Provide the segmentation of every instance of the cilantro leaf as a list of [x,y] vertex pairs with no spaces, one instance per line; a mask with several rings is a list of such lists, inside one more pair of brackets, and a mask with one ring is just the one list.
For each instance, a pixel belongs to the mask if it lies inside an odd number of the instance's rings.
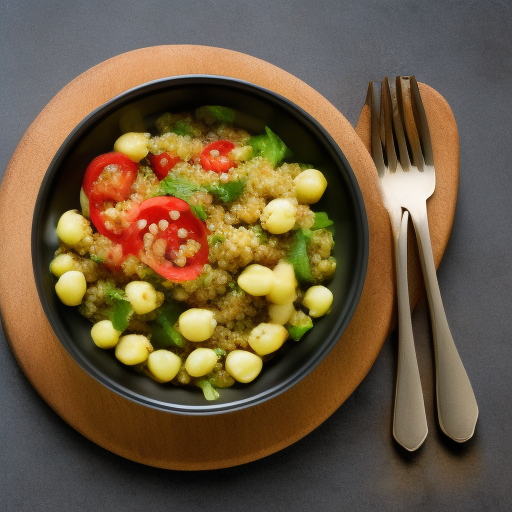
[[235,118],[235,111],[227,107],[213,105],[211,106],[205,106],[201,107],[196,110],[196,115],[199,119],[203,119],[208,122],[218,121],[222,123],[233,123]]
[[195,216],[204,221],[207,217],[206,211],[203,205],[202,204],[194,205],[193,205],[189,203],[191,210],[195,215]]
[[265,134],[254,136],[249,140],[249,144],[253,147],[254,156],[261,156],[269,160],[271,164],[275,167],[286,157],[291,156],[292,152],[290,150],[285,144],[267,125],[265,128]]
[[170,195],[186,201],[190,207],[192,212],[201,220],[204,220],[208,217],[202,204],[194,205],[189,202],[194,194],[199,191],[208,191],[204,188],[191,182],[184,178],[170,174],[160,182],[160,195]]
[[242,195],[245,190],[245,180],[236,180],[230,182],[211,185],[208,190],[211,194],[219,198],[222,202],[227,203],[233,201],[237,199]]
[[195,193],[205,189],[191,182],[184,178],[170,174],[160,182],[160,190],[162,195],[170,195],[181,199],[188,202]]
[[170,129],[169,131],[173,132],[178,135],[184,136],[189,135],[193,137],[200,135],[200,131],[194,128],[191,124],[189,120],[183,119],[177,121]]
[[165,304],[158,309],[155,321],[150,324],[151,336],[151,342],[154,348],[163,348],[171,346],[176,346],[181,347],[185,345],[185,341],[181,334],[174,326],[183,310],[181,307],[174,303]]
[[313,226],[310,228],[313,230],[319,229],[326,228],[332,225],[333,225],[333,221],[329,218],[326,212],[315,212],[315,220]]
[[133,308],[130,302],[126,300],[122,299],[115,299],[112,307],[109,313],[109,317],[115,330],[122,332],[129,326],[130,319],[134,312]]

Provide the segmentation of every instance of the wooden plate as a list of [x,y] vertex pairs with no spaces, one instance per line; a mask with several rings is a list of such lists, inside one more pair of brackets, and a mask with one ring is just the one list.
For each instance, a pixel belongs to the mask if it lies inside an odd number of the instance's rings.
[[[380,199],[375,168],[368,152],[368,112],[363,109],[356,131],[328,101],[303,82],[275,66],[244,54],[222,49],[197,46],[159,46],[133,51],[110,59],[85,72],[65,87],[43,110],[24,135],[7,168],[0,191],[0,304],[3,326],[12,350],[23,371],[43,399],[72,427],[97,444],[121,456],[147,465],[178,470],[214,469],[238,465],[266,456],[290,445],[310,432],[330,416],[358,386],[373,364],[394,322],[394,278],[392,244],[388,218]],[[34,203],[47,166],[70,131],[90,112],[122,91],[155,79],[186,74],[212,74],[239,78],[272,90],[292,100],[316,118],[339,144],[356,174],[366,205],[370,231],[370,256],[367,276],[359,305],[349,327],[333,350],[316,369],[291,390],[264,404],[237,412],[213,417],[188,417],[165,413],[137,405],[107,390],[81,370],[63,348],[53,333],[40,305],[32,271],[30,239]],[[457,128],[450,108],[441,96],[429,87],[420,84],[428,119],[431,124],[437,175],[437,188],[428,205],[436,266],[440,263],[452,226],[458,186],[459,152]],[[418,256],[410,249],[414,262],[410,265],[411,299],[415,304],[421,289]],[[361,104],[366,92],[361,91]],[[30,160],[30,173],[25,165]]]

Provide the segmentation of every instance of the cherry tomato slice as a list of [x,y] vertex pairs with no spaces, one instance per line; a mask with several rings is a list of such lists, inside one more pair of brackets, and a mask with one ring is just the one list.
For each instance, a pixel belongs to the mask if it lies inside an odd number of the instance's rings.
[[125,217],[120,220],[115,221],[108,218],[105,213],[106,207],[108,203],[101,202],[95,202],[94,194],[89,201],[89,214],[91,222],[100,234],[102,234],[117,244],[123,243],[126,239],[130,239],[135,229],[130,223],[127,228],[124,227],[127,223],[126,219],[133,218],[137,214],[139,207],[136,203],[131,203],[128,210],[124,212]]
[[[175,197],[161,196],[145,200],[140,205],[137,213],[129,216],[135,230],[122,242],[124,252],[133,254],[163,277],[174,282],[185,281],[195,279],[201,272],[208,259],[207,229],[205,223],[195,216],[186,202]],[[183,256],[183,246],[187,246],[187,250],[191,251],[189,257]]]
[[[107,202],[115,203],[126,200],[129,196],[138,172],[139,165],[120,152],[111,152],[97,156],[88,166],[85,173],[82,187],[89,201],[90,220],[99,233],[103,234],[116,243],[120,243],[126,235],[121,223],[109,220],[103,214],[108,207]],[[108,222],[112,225],[107,227]]]
[[167,153],[163,153],[158,155],[151,155],[150,159],[150,165],[158,179],[161,180],[167,176],[169,172],[177,163],[181,161],[181,158],[177,156],[171,156]]
[[139,166],[125,155],[118,152],[112,152],[100,155],[93,160],[86,169],[83,182],[83,189],[86,195],[90,199],[94,195],[96,202],[112,200],[118,202],[127,199],[137,175]]
[[208,144],[203,150],[200,155],[200,160],[202,167],[206,170],[211,170],[218,173],[228,172],[230,168],[237,167],[237,163],[231,160],[226,155],[235,147],[234,143],[224,140],[220,140]]

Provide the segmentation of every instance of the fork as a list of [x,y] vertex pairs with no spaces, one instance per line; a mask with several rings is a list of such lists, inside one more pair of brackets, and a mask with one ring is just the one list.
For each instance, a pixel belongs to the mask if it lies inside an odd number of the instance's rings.
[[416,79],[412,76],[397,77],[394,84],[384,78],[382,82],[380,108],[377,103],[378,97],[376,84],[370,82],[367,100],[371,95],[372,129],[372,154],[379,172],[381,188],[385,191],[384,202],[392,205],[394,209],[403,208],[409,212],[416,234],[429,306],[432,327],[435,359],[437,416],[441,430],[455,442],[465,442],[473,436],[478,416],[478,408],[472,387],[455,345],[448,323],[441,296],[432,252],[427,213],[427,200],[435,191],[435,177],[434,158],[427,120]]
[[[389,214],[394,243],[397,284],[398,310],[398,362],[393,421],[393,435],[396,441],[408,451],[415,451],[424,443],[428,433],[422,389],[414,344],[408,286],[407,267],[407,230],[409,214],[406,209],[403,213],[400,200],[396,193],[395,176],[392,172],[396,169],[396,162],[392,170],[385,162],[382,140],[382,129],[389,130],[389,126],[382,126],[383,118],[380,111],[381,96],[380,85],[370,81],[366,103],[371,111],[371,135],[372,155],[379,175],[379,186],[384,204]],[[382,103],[389,105],[390,99],[383,88]],[[389,151],[394,148],[384,148]],[[385,123],[389,123],[388,117]]]

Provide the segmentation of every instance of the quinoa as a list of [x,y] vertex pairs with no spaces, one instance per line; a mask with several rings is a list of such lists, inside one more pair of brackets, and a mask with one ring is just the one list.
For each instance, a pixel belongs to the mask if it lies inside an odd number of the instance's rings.
[[[170,385],[198,385],[206,380],[215,388],[226,388],[236,383],[224,364],[228,354],[236,349],[255,353],[249,342],[251,331],[260,324],[273,321],[269,313],[269,303],[264,296],[255,296],[240,288],[237,278],[250,265],[257,264],[272,270],[281,262],[288,261],[298,232],[302,231],[307,241],[306,256],[310,274],[309,282],[298,283],[293,313],[284,326],[313,325],[302,303],[305,289],[313,284],[320,284],[331,278],[336,270],[336,261],[333,256],[334,238],[330,228],[314,229],[316,214],[308,204],[300,204],[296,197],[294,179],[304,170],[299,164],[286,162],[275,165],[263,154],[255,156],[250,133],[230,124],[216,120],[207,110],[198,109],[197,113],[164,114],[156,122],[157,135],[150,137],[147,144],[149,155],[139,163],[139,169],[128,196],[122,202],[106,201],[100,216],[109,232],[101,235],[89,221],[82,239],[74,245],[60,244],[56,254],[71,254],[74,267],[84,274],[88,286],[78,311],[94,324],[105,319],[112,319],[123,306],[127,310],[123,334],[145,334],[157,349],[155,324],[164,325],[183,341],[180,345],[167,344],[163,348],[174,352],[184,361],[191,352],[200,347],[214,349],[219,357],[213,369],[200,379],[189,374],[183,363]],[[155,270],[155,265],[172,263],[172,267],[185,269],[202,250],[202,244],[191,236],[190,228],[177,227],[173,244],[159,234],[180,223],[182,214],[176,209],[171,209],[167,217],[148,224],[144,219],[136,221],[137,230],[145,230],[141,248],[152,262],[151,266],[138,254],[126,253],[122,242],[117,240],[132,224],[133,211],[147,200],[167,193],[162,184],[170,179],[177,180],[171,184],[206,226],[208,250],[207,257],[197,276],[188,280],[170,279]],[[204,309],[213,313],[216,325],[210,337],[198,343],[190,343],[181,333],[177,315],[170,315],[171,324],[162,323],[162,312],[169,305],[177,305],[177,312],[192,308]],[[265,207],[274,199],[287,199],[295,211],[295,225],[285,233],[275,234],[263,229],[269,214]],[[149,313],[139,314],[122,302],[127,302],[125,287],[131,281],[148,281],[156,291],[156,307]],[[228,172],[214,172],[203,167],[201,157],[207,145],[217,141],[229,141],[234,147],[229,154],[234,159]],[[157,176],[149,157],[165,154],[180,158],[163,182]],[[114,166],[106,171],[102,179],[120,179]],[[156,380],[144,362],[133,367]],[[212,150],[211,157],[219,157],[219,151]]]

